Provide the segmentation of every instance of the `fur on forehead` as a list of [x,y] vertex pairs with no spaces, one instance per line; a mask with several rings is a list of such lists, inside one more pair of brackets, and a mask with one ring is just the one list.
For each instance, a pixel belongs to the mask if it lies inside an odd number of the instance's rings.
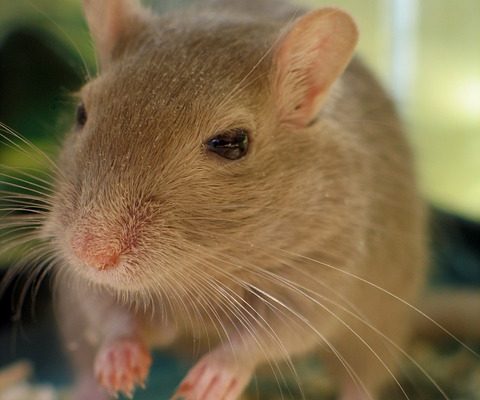
[[[125,107],[129,104],[136,107],[141,106],[143,111],[140,115],[148,115],[148,111],[154,112],[157,119],[167,124],[175,120],[181,112],[183,118],[194,118],[198,125],[198,114],[203,117],[215,117],[219,129],[228,127],[222,125],[227,115],[231,119],[244,120],[266,101],[265,93],[270,91],[272,74],[272,43],[278,35],[278,30],[262,27],[265,34],[260,41],[252,28],[253,21],[242,21],[226,26],[208,21],[207,17],[191,17],[196,23],[184,21],[190,17],[186,15],[182,21],[171,23],[172,16],[156,17],[149,29],[140,37],[134,38],[138,46],[132,46],[100,74],[98,78],[85,87],[82,94],[88,104],[90,98],[101,107],[92,104],[89,108],[109,114],[106,105],[111,104],[110,108],[116,103]],[[176,27],[170,29],[170,23]],[[215,110],[217,115],[211,115]]]
[[[323,105],[332,85],[343,72],[351,58],[358,39],[358,32],[354,22],[348,14],[337,8],[325,8],[310,12],[290,24],[280,37],[281,30],[277,23],[267,24],[241,14],[237,15],[222,14],[222,18],[213,18],[212,11],[195,9],[179,14],[174,13],[155,17],[142,8],[138,0],[84,0],[86,15],[102,64],[110,66],[117,59],[121,58],[124,69],[126,55],[136,54],[135,75],[143,80],[143,85],[157,85],[175,100],[187,100],[206,94],[205,100],[211,101],[217,97],[226,96],[229,89],[239,95],[236,85],[245,87],[256,81],[272,83],[268,89],[276,99],[279,121],[294,128],[303,128],[313,121]],[[268,59],[272,59],[275,72],[272,79],[262,79],[270,76],[270,71],[262,70]],[[176,94],[188,97],[175,99]]]
[[108,67],[116,55],[123,43],[138,30],[147,24],[150,14],[145,8],[143,8],[138,0],[83,0],[84,11],[91,34],[95,44],[100,66],[104,69]]
[[152,50],[159,48],[172,51],[172,55],[184,55],[187,50],[189,54],[188,58],[191,62],[196,52],[199,59],[208,64],[209,58],[230,59],[232,68],[242,71],[242,66],[251,56],[255,57],[252,51],[264,51],[271,42],[272,33],[277,33],[264,23],[243,15],[231,15],[219,9],[214,12],[223,14],[221,20],[215,17],[210,9],[187,9],[179,13],[172,13],[157,15],[142,7],[139,0],[83,0],[86,17],[96,48],[102,71],[108,70],[112,64],[126,54],[144,50]]

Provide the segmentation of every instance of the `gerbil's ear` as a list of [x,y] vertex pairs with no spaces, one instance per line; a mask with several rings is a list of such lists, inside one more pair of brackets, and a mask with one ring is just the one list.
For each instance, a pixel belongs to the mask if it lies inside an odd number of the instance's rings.
[[148,15],[147,10],[143,8],[138,0],[83,0],[84,9],[87,21],[93,38],[95,42],[97,52],[101,66],[106,67],[114,57],[116,52],[119,47],[124,46],[128,37]]
[[325,8],[310,12],[297,20],[290,28],[279,42],[274,58],[275,77],[274,84],[274,91],[281,122],[298,127],[304,127],[314,120],[324,102],[333,83],[341,75],[351,59],[358,40],[358,32],[355,22],[347,13],[335,8]]

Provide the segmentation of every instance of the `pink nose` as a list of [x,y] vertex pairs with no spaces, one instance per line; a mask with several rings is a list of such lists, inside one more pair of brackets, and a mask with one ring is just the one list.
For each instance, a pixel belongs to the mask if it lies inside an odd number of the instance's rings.
[[88,234],[81,234],[79,235],[74,235],[71,241],[71,246],[76,257],[77,257],[88,265],[97,269],[102,270],[112,268],[118,265],[120,257],[120,252],[109,244],[104,243],[105,241]]

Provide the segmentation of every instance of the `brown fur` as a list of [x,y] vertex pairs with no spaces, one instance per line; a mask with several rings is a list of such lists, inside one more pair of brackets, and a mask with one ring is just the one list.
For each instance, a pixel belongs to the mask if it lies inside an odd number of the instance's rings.
[[[85,129],[68,134],[58,163],[63,174],[57,178],[54,206],[44,230],[64,260],[58,271],[64,330],[83,378],[90,373],[96,348],[111,334],[139,332],[152,343],[161,342],[162,326],[175,326],[179,336],[209,336],[211,342],[241,339],[231,356],[249,365],[284,360],[322,346],[340,384],[351,386],[351,378],[331,350],[336,348],[373,397],[396,370],[397,349],[350,314],[358,314],[403,349],[409,334],[409,308],[391,294],[411,304],[424,280],[425,252],[425,217],[414,179],[411,154],[390,99],[358,60],[353,61],[333,88],[313,125],[297,129],[278,122],[274,83],[275,45],[295,11],[282,12],[275,18],[259,11],[229,12],[229,8],[205,8],[142,19],[112,49],[112,57],[102,57],[103,72],[79,93],[89,114]],[[251,130],[251,149],[244,159],[230,163],[206,152],[202,144],[215,133],[238,126]],[[69,246],[73,236],[92,234],[94,246],[114,248],[122,252],[121,266],[100,272],[79,262]],[[73,316],[67,303],[78,307]],[[118,322],[125,316],[135,322]]]

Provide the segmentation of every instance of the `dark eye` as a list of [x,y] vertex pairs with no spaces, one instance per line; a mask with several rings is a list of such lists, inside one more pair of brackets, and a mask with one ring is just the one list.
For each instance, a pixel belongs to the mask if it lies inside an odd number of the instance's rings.
[[79,129],[83,128],[87,121],[87,112],[85,107],[83,103],[81,103],[77,106],[76,115],[76,128]]
[[223,132],[209,139],[206,143],[206,148],[210,151],[215,153],[224,158],[231,160],[237,160],[245,156],[248,150],[249,140],[248,131],[244,129],[238,128]]

